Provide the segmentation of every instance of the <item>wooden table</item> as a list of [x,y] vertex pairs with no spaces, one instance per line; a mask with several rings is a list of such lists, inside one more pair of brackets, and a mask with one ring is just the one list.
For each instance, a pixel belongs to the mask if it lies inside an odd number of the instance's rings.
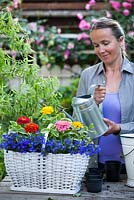
[[103,183],[102,192],[97,193],[93,193],[87,192],[87,190],[85,186],[85,183],[82,183],[81,192],[80,191],[80,196],[72,195],[51,194],[42,193],[24,192],[11,191],[10,189],[11,183],[10,179],[7,175],[1,183],[0,181],[0,200],[114,200],[134,200],[134,188],[131,188],[125,185],[126,183],[126,176],[122,177],[120,182],[113,183],[107,182],[104,181]]

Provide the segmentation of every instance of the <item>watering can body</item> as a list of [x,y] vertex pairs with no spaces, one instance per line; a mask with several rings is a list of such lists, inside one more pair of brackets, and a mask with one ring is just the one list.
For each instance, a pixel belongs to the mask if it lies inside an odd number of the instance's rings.
[[99,108],[94,100],[93,96],[91,95],[86,95],[82,96],[74,97],[72,100],[72,105],[74,113],[75,116],[77,120],[82,122],[84,125],[89,126],[91,124],[95,125],[94,126],[94,132],[89,134],[91,138],[96,138],[104,134],[108,129],[107,125],[104,123],[103,118],[101,112]]

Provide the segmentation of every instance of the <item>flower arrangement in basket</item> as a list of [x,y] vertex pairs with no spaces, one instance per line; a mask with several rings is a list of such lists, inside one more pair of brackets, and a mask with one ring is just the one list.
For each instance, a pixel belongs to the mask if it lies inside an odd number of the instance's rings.
[[41,110],[38,118],[32,119],[26,116],[22,116],[18,118],[16,122],[12,120],[7,134],[3,134],[3,138],[1,142],[0,147],[5,149],[5,158],[6,168],[8,173],[11,177],[13,185],[10,189],[16,190],[49,192],[56,193],[65,193],[74,194],[80,190],[80,183],[85,173],[88,163],[90,156],[91,156],[99,151],[99,147],[95,147],[92,141],[88,135],[89,128],[85,126],[80,122],[71,120],[65,116],[65,114],[57,110],[57,111],[51,106],[44,106]]
[[[73,121],[66,117],[64,113],[57,111],[56,112],[52,106],[44,106],[41,110],[38,119],[33,120],[26,116],[22,116],[18,118],[16,122],[11,120],[9,128],[9,132],[3,135],[3,139],[0,145],[0,147],[6,150],[10,150],[23,153],[30,152],[37,152],[46,155],[49,153],[57,154],[61,153],[68,154],[66,153],[75,154],[84,154],[90,156],[98,152],[98,148],[95,147],[91,139],[88,135],[89,131],[88,127],[83,125],[80,121]],[[91,125],[89,129],[92,129]]]

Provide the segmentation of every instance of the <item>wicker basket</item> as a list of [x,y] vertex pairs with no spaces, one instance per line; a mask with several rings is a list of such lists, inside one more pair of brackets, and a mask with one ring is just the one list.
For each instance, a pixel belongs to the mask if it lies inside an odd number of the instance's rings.
[[81,186],[81,182],[86,170],[88,165],[89,157],[83,155],[75,154],[77,155],[63,154],[48,154],[47,156],[43,156],[39,153],[22,153],[10,151],[6,152],[5,150],[4,155],[7,174],[11,177],[12,183],[11,190],[22,191],[40,192],[49,193],[70,194],[74,194],[79,191]]

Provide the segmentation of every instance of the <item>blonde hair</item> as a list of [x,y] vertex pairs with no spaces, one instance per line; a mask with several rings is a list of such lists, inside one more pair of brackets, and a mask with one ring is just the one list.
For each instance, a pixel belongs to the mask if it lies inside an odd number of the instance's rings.
[[[124,41],[125,41],[125,34],[123,29],[119,23],[118,21],[108,18],[104,17],[97,19],[92,25],[90,31],[91,33],[93,30],[102,29],[109,28],[111,29],[113,34],[118,41],[122,35],[124,39]],[[121,47],[122,55],[124,56],[128,55],[126,53],[125,42],[123,44]]]

